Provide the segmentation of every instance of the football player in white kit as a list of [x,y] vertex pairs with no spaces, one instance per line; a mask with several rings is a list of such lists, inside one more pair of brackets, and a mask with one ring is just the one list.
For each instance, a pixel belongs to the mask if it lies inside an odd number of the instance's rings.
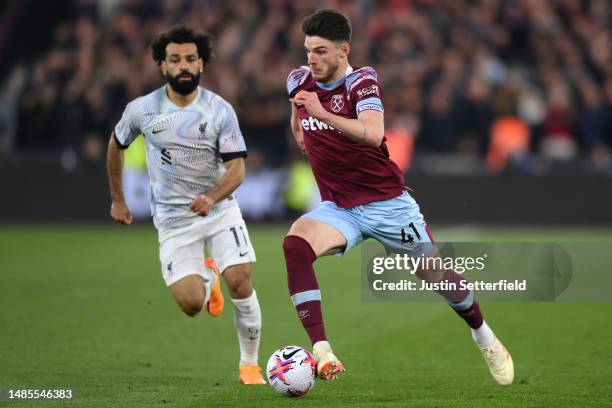
[[[145,138],[148,170],[151,184],[151,205],[154,223],[158,231],[162,275],[181,310],[189,316],[196,316],[204,307],[213,317],[221,314],[223,306],[219,272],[223,275],[234,305],[240,352],[239,381],[246,384],[265,384],[257,361],[261,326],[261,311],[251,280],[251,265],[256,259],[242,215],[233,193],[244,179],[247,150],[235,113],[231,105],[217,94],[198,86],[200,75],[212,56],[212,41],[208,35],[183,26],[176,26],[155,39],[150,47],[154,58],[167,81],[166,85],[129,103],[110,138],[107,155],[107,168],[112,200],[111,217],[120,223],[130,225],[132,218],[122,190],[123,151],[141,132]],[[213,261],[204,259],[204,248]]]

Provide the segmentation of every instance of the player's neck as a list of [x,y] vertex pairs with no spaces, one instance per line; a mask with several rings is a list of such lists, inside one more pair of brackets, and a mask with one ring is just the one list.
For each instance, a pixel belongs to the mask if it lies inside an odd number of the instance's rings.
[[167,84],[165,88],[166,88],[166,93],[171,102],[175,104],[180,107],[184,107],[190,104],[196,97],[198,93],[198,87],[194,91],[187,95],[183,95],[178,93],[173,90],[171,86]]

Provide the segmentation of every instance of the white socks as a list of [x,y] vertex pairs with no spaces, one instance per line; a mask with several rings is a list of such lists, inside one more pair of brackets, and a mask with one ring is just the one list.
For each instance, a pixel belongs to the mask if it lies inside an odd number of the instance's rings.
[[318,353],[322,352],[326,353],[331,352],[331,347],[328,341],[317,341],[313,346],[313,354],[315,350],[316,349]]
[[484,320],[482,326],[477,329],[471,329],[472,337],[477,344],[481,348],[489,347],[493,344],[495,340],[495,336],[493,332]]
[[258,352],[260,339],[261,325],[261,313],[255,290],[253,290],[252,295],[244,299],[231,299],[235,307],[235,324],[237,329],[240,351],[240,365],[256,365],[258,360]]

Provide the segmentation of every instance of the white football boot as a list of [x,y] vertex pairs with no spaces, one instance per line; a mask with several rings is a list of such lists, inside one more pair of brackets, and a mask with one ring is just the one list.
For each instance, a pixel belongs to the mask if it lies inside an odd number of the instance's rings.
[[494,379],[501,385],[509,385],[513,382],[514,374],[514,367],[512,357],[503,344],[496,338],[492,346],[480,348],[483,355],[489,367],[489,370]]
[[346,371],[343,365],[333,353],[329,344],[327,341],[318,341],[313,347],[313,355],[317,365],[317,375],[321,380],[337,379],[338,373]]

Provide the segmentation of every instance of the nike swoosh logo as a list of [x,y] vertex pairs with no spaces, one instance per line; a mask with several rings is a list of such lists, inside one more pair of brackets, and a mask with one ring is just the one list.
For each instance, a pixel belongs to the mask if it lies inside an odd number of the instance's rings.
[[247,251],[243,253],[239,253],[239,256],[242,257],[248,254],[248,251]]
[[164,131],[168,129],[166,128],[162,129],[156,129],[151,132],[154,134],[156,134]]
[[297,349],[288,354],[283,353],[283,358],[285,359],[289,359],[294,356],[294,355],[300,351],[300,349]]

